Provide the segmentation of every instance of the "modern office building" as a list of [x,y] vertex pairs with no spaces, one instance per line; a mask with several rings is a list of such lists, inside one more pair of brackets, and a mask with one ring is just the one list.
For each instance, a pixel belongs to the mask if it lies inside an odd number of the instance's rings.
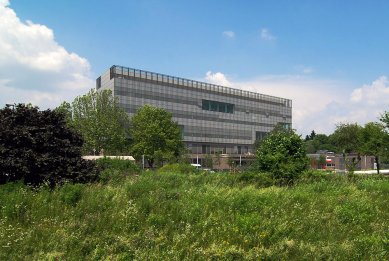
[[192,154],[212,154],[218,152],[224,154],[247,155],[253,152],[253,145],[256,139],[261,139],[274,128],[279,122],[286,128],[291,128],[292,116],[292,100],[217,85],[130,68],[114,65],[96,80],[96,89],[110,89],[118,99],[120,104],[131,117],[138,108],[146,104],[166,109],[173,114],[173,119],[178,123],[182,130],[183,139]]

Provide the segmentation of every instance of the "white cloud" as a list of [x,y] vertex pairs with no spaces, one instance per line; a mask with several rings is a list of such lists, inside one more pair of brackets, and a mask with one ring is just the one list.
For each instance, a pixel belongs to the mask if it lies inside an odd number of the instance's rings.
[[218,85],[227,86],[227,87],[231,86],[231,84],[227,79],[227,78],[224,74],[219,72],[213,73],[210,71],[209,70],[206,74],[205,80],[210,83]]
[[[354,89],[344,82],[312,78],[305,75],[271,75],[263,76],[247,81],[230,81],[224,74],[219,72],[217,78],[221,80],[215,83],[223,85],[222,82],[228,82],[230,87],[291,99],[293,104],[293,113],[292,117],[293,125],[297,132],[304,135],[309,134],[313,129],[318,133],[330,134],[334,131],[336,124],[343,122],[364,124],[371,121],[377,121],[381,113],[389,109],[389,82],[386,76],[381,76],[370,84]],[[208,72],[205,78],[209,78]]]
[[335,125],[326,123],[318,119],[310,119],[310,117],[319,113],[326,108],[327,104],[331,103],[337,95],[343,96],[345,94],[338,90],[339,83],[334,81],[319,79],[314,79],[306,76],[296,75],[272,75],[268,76],[262,76],[250,81],[247,81],[233,84],[234,87],[247,90],[285,98],[292,99],[292,115],[293,127],[301,134],[309,133],[313,129],[319,133],[329,133]]
[[235,37],[235,33],[232,31],[225,31],[223,32],[223,36],[224,36],[228,38],[234,38]]
[[267,28],[262,28],[260,32],[260,35],[261,39],[268,41],[272,41],[276,39],[277,38],[273,35],[271,33]]
[[18,18],[16,13],[9,6],[9,1],[5,0],[0,0],[0,94],[0,108],[6,103],[30,102],[43,108],[54,107],[64,100],[71,100],[76,96],[85,92],[94,86],[94,82],[91,78],[90,64],[87,60],[74,53],[68,51],[62,46],[58,44],[55,40],[53,31],[45,25],[37,24],[30,21],[23,22]]

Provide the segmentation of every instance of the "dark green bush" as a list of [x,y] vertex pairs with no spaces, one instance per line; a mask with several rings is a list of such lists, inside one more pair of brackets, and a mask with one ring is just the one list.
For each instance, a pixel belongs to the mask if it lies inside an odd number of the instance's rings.
[[57,184],[68,182],[88,182],[96,180],[98,175],[93,162],[86,161],[81,158],[81,149],[83,142],[81,136],[71,129],[66,126],[64,115],[60,112],[51,110],[39,111],[39,107],[26,106],[23,104],[19,104],[12,109],[8,106],[0,110],[0,184],[19,180],[23,180],[25,184],[38,185],[45,183],[52,187]]
[[165,165],[158,170],[158,172],[163,173],[169,172],[174,173],[181,173],[186,174],[195,173],[199,171],[193,166],[189,164],[181,163],[175,163],[173,164],[169,164]]

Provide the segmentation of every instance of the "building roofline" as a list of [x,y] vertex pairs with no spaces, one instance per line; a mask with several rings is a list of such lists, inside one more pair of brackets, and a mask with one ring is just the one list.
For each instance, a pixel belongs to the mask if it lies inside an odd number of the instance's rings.
[[187,87],[193,87],[198,89],[202,89],[211,91],[220,92],[231,94],[239,96],[252,98],[260,100],[265,100],[280,103],[286,103],[285,106],[292,107],[292,100],[290,99],[268,95],[250,91],[208,83],[179,77],[172,76],[164,74],[152,72],[144,70],[131,68],[118,65],[114,65],[110,67],[111,73],[114,69],[116,75],[120,75],[152,81],[159,82],[163,82],[168,84],[172,84],[179,85]]

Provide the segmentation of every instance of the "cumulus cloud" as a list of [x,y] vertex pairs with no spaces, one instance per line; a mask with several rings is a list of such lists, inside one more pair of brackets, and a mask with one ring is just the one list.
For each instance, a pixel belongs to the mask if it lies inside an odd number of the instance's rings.
[[355,121],[362,118],[364,123],[368,121],[376,121],[377,119],[384,111],[389,109],[389,82],[387,76],[381,76],[370,84],[366,84],[361,87],[356,89],[351,93],[349,101],[349,106],[353,108],[353,114],[347,116]]
[[68,51],[62,46],[56,42],[53,31],[45,25],[37,24],[30,21],[21,22],[14,10],[10,8],[8,0],[0,0],[0,94],[0,105],[2,106],[6,103],[30,102],[43,108],[54,107],[64,100],[71,100],[76,96],[85,92],[94,86],[94,82],[91,77],[91,71],[89,62],[85,59],[74,53]]
[[[222,82],[228,82],[231,87],[285,98],[292,99],[293,107],[292,117],[293,125],[297,132],[303,135],[309,134],[313,129],[318,133],[332,134],[337,123],[355,123],[364,124],[371,121],[377,121],[381,113],[389,109],[389,81],[387,77],[382,76],[370,83],[358,88],[354,88],[347,83],[339,81],[334,81],[322,79],[317,79],[303,75],[270,75],[258,77],[254,79],[246,81],[230,81],[223,73],[219,72],[217,77],[213,77],[221,80],[213,82],[222,85]],[[209,75],[216,75],[208,72],[205,79],[209,81]]]
[[341,123],[356,123],[363,125],[369,122],[375,122],[379,120],[381,114],[389,108],[389,83],[386,76],[382,76],[370,83],[358,88],[355,88],[348,92],[338,96],[338,92],[335,92],[331,101],[323,108],[314,114],[307,117],[304,120],[306,126],[318,126],[313,129],[323,130],[323,132],[328,134],[332,132],[336,124]]
[[228,38],[234,38],[235,37],[235,33],[232,31],[225,31],[223,32],[223,36],[224,36]]
[[276,39],[277,38],[273,35],[271,33],[267,28],[262,28],[260,32],[260,35],[261,39],[268,41],[272,41]]
[[227,78],[224,74],[219,72],[213,73],[210,71],[209,70],[206,74],[205,80],[210,83],[218,85],[230,87],[231,85],[231,84],[227,79]]

